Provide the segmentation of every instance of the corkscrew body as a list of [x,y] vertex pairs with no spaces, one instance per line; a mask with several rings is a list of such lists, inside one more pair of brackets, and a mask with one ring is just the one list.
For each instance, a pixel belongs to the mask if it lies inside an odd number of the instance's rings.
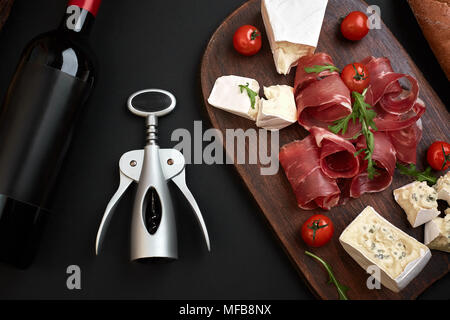
[[125,153],[119,161],[120,173],[120,180],[119,187],[108,204],[99,228],[96,241],[96,254],[99,254],[108,226],[118,202],[130,185],[134,182],[138,183],[134,204],[131,225],[131,261],[151,258],[178,259],[176,219],[168,184],[172,180],[183,194],[191,205],[204,236],[208,250],[210,250],[210,244],[208,232],[200,210],[195,199],[186,184],[184,156],[177,149],[160,149],[157,143],[157,132],[158,118],[170,113],[175,107],[176,103],[175,97],[167,91],[156,89],[141,90],[133,95],[128,99],[128,107],[131,112],[139,116],[146,117],[147,131],[147,144],[143,150],[136,150]]

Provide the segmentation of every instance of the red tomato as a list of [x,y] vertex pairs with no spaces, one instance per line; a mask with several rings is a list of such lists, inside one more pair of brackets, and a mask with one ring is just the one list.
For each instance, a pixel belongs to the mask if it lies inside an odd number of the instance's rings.
[[437,141],[432,144],[429,148],[427,154],[427,160],[429,164],[433,169],[438,170],[447,170],[450,166],[450,144],[442,141]]
[[356,41],[360,40],[366,36],[369,32],[368,23],[368,17],[363,13],[358,11],[354,11],[349,14],[342,22],[341,27],[341,31],[344,37],[350,40]]
[[313,247],[320,247],[324,245],[330,241],[333,235],[334,231],[334,227],[332,221],[327,217],[323,215],[318,214],[310,217],[303,225],[301,231],[301,235],[304,241],[308,246]]
[[235,33],[233,39],[233,44],[236,50],[240,53],[246,56],[250,56],[254,55],[260,51],[262,44],[261,34],[258,29],[250,25],[244,25],[239,28]]
[[368,69],[362,64],[358,63],[354,63],[346,66],[341,73],[341,77],[343,81],[350,90],[351,91],[355,91],[361,93],[368,87],[370,80]]

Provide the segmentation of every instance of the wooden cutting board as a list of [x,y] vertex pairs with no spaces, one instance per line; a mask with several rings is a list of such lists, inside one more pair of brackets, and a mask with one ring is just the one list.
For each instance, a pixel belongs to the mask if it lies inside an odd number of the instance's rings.
[[[345,227],[368,205],[372,206],[389,221],[417,239],[423,241],[423,227],[412,229],[407,221],[405,213],[395,202],[392,195],[392,190],[412,181],[408,178],[396,174],[391,187],[381,193],[364,195],[359,199],[352,200],[344,206],[334,208],[326,214],[332,219],[335,225],[335,234],[331,242],[322,248],[310,250],[331,264],[339,281],[349,287],[348,295],[350,299],[414,299],[433,283],[449,272],[448,254],[438,251],[433,251],[431,260],[420,274],[401,293],[394,293],[383,287],[379,290],[369,290],[366,286],[367,274],[344,250],[337,239]],[[395,71],[410,74],[418,80],[420,85],[420,96],[425,102],[428,108],[423,118],[424,134],[418,150],[419,168],[425,163],[426,148],[435,140],[450,140],[450,115],[439,98],[424,78],[420,71],[384,23],[381,30],[372,30],[366,38],[359,42],[350,42],[343,39],[339,32],[338,22],[341,17],[355,10],[366,12],[367,5],[359,0],[330,0],[328,5],[317,52],[328,52],[340,68],[351,62],[359,61],[368,56],[385,56],[390,59]],[[221,130],[224,135],[227,128],[242,129],[256,128],[254,122],[245,119],[212,107],[208,104],[207,100],[217,77],[225,75],[237,75],[257,79],[262,87],[279,84],[287,84],[293,86],[295,69],[288,77],[277,75],[267,37],[263,36],[263,47],[260,53],[250,58],[239,55],[232,46],[232,38],[235,31],[240,25],[249,24],[254,25],[265,34],[265,30],[260,12],[260,0],[252,0],[247,2],[228,17],[219,27],[212,37],[206,49],[201,66],[201,83],[206,110],[213,127]],[[294,195],[282,169],[275,176],[261,176],[259,165],[245,165],[235,164],[236,168],[289,257],[303,278],[315,294],[322,299],[337,299],[338,295],[334,286],[327,284],[328,277],[324,269],[314,260],[306,256],[304,252],[307,248],[299,236],[302,223],[314,213],[298,209]],[[307,136],[307,132],[296,123],[280,132],[280,146]],[[258,147],[247,143],[246,151]]]
[[13,4],[14,2],[14,0],[0,0],[0,30],[1,30],[9,15]]

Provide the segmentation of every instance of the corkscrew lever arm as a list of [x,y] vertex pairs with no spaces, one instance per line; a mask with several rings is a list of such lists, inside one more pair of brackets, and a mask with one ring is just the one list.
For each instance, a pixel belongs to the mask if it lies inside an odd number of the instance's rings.
[[120,171],[120,183],[118,189],[109,202],[105,210],[99,229],[97,234],[95,250],[97,256],[101,249],[103,241],[116,207],[125,192],[131,184],[133,180],[129,178],[124,174]]
[[172,180],[177,186],[183,194],[188,201],[194,212],[196,216],[198,222],[202,230],[203,234],[208,250],[210,252],[210,242],[208,232],[202,215],[198,205],[194,197],[186,185],[185,170],[183,169],[180,174],[172,178]]
[[210,242],[208,232],[202,215],[198,205],[194,197],[191,192],[188,188],[186,183],[185,166],[185,159],[183,155],[178,150],[174,149],[160,149],[160,160],[162,169],[166,180],[172,180],[182,193],[189,203],[195,214],[203,234],[208,250],[210,252]]
[[119,161],[120,175],[120,181],[118,189],[109,202],[103,216],[97,235],[95,249],[97,255],[99,254],[111,219],[114,214],[115,208],[125,192],[131,184],[133,182],[139,182],[139,180],[141,173],[144,155],[144,150],[136,150],[124,154]]

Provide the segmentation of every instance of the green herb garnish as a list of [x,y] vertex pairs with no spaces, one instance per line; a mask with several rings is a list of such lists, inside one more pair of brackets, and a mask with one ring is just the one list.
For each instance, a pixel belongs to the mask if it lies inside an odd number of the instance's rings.
[[425,171],[421,172],[418,170],[414,164],[410,164],[410,167],[406,166],[399,163],[397,163],[397,167],[399,170],[401,174],[409,176],[415,178],[415,180],[422,182],[424,181],[428,183],[431,186],[436,184],[437,182],[437,177],[434,176],[431,172],[431,167],[428,167]]
[[311,225],[307,226],[309,228],[307,229],[313,230],[313,240],[314,242],[317,230],[324,228],[328,226],[328,224],[327,224],[320,226],[320,220],[314,220]]
[[243,85],[239,85],[240,89],[240,92],[243,93],[244,89],[246,90],[251,102],[251,108],[254,109],[255,109],[256,98],[258,95],[258,93],[249,88],[249,84],[248,82],[245,86]]
[[254,30],[251,35],[251,40],[255,40],[256,38],[261,36],[260,32],[259,34],[257,30]]
[[367,77],[365,73],[364,68],[361,74],[358,71],[355,65],[356,64],[352,64],[353,67],[355,72],[355,76],[353,78],[358,81],[365,80],[367,79]]
[[315,65],[312,67],[308,67],[304,68],[305,72],[310,73],[320,73],[324,71],[328,71],[332,72],[337,71],[335,72],[340,72],[340,69],[332,65],[328,64],[324,65]]
[[336,287],[339,295],[339,299],[342,300],[349,300],[346,294],[349,288],[339,283],[333,273],[331,266],[319,257],[308,251],[305,251],[305,254],[315,259],[321,263],[325,268],[328,273],[329,277],[330,278],[328,283],[330,284],[334,284]]
[[369,179],[373,179],[378,174],[375,168],[375,163],[372,158],[374,147],[374,136],[371,130],[376,131],[378,130],[375,124],[374,120],[377,114],[373,109],[372,106],[365,102],[366,89],[362,94],[354,91],[352,94],[354,101],[353,109],[351,114],[344,118],[334,122],[334,125],[329,127],[330,131],[337,134],[341,131],[343,135],[347,132],[349,120],[352,120],[355,124],[357,119],[361,124],[361,130],[352,138],[355,139],[361,135],[364,135],[366,142],[366,149],[361,149],[354,155],[357,156],[363,152],[366,154],[364,159],[368,161],[368,166],[367,170]]

